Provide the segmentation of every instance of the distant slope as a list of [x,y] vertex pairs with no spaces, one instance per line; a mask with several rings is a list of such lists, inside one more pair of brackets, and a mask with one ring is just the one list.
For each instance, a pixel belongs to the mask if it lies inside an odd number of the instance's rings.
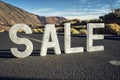
[[28,12],[16,7],[6,3],[2,2],[0,2],[0,24],[15,25],[13,24],[20,23],[24,23],[29,25],[38,26],[36,25],[41,25],[41,23],[37,17],[37,16],[33,14]]
[[55,16],[51,17],[46,17],[46,20],[48,24],[52,24],[50,23],[55,24],[56,24],[61,22],[67,19],[64,19],[66,18]]
[[43,26],[46,24],[49,24],[47,23],[52,24],[53,23],[54,24],[58,23],[62,20],[67,20],[65,18],[59,17],[49,17],[39,16],[28,12],[22,9],[16,7],[4,2],[0,1],[0,27],[3,27],[3,25],[11,27],[13,25],[19,23],[24,23],[32,27]]
[[37,16],[39,20],[40,20],[42,25],[49,24],[58,24],[63,21],[66,20],[67,20],[67,19],[63,17],[53,16],[47,17],[41,16]]

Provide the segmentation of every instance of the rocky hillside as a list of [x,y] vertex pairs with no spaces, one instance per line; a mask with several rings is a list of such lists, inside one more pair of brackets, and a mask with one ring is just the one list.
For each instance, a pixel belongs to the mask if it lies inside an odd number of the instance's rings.
[[38,16],[38,18],[41,22],[42,25],[49,24],[58,24],[63,21],[66,20],[67,20],[67,19],[63,17],[53,16],[50,17]]
[[24,10],[17,7],[11,5],[7,3],[5,3],[1,1],[0,2],[0,28],[3,28],[5,26],[6,27],[10,27],[15,24],[20,23],[24,23],[32,27],[44,26],[46,24],[50,23],[54,23],[54,24],[58,23],[62,20],[67,20],[65,18],[59,17],[49,17],[39,16],[28,12]]
[[58,22],[58,24],[63,21],[67,19],[64,19],[66,18],[54,16],[52,17],[46,17],[46,22],[49,24],[54,23],[52,24],[57,24]]
[[30,25],[35,25],[33,26],[41,25],[41,23],[37,17],[37,16],[33,14],[28,12],[16,7],[6,3],[2,2],[0,2],[0,24],[11,25],[13,25],[17,23],[24,23]]

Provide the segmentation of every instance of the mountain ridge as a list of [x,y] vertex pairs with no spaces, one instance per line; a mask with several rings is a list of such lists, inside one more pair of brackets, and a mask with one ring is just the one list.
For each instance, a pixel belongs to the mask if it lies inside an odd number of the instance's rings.
[[6,3],[2,1],[0,1],[0,27],[4,27],[1,25],[4,25],[8,27],[10,27],[15,24],[20,23],[24,23],[28,25],[33,28],[36,27],[40,26],[44,26],[46,24],[56,24],[64,20],[67,20],[65,18],[56,16],[49,17],[41,16],[31,13],[22,9],[12,5],[8,3]]

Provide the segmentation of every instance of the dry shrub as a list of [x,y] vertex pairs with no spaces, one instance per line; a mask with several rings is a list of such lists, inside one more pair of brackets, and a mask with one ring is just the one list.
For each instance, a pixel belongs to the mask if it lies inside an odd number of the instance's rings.
[[36,33],[40,32],[36,29],[33,29],[31,30],[35,33]]
[[38,28],[38,31],[42,33],[43,31],[43,29],[42,28]]
[[24,30],[22,29],[20,29],[16,32],[24,32]]
[[4,29],[0,29],[0,32],[4,32],[6,30]]
[[120,26],[118,24],[114,23],[115,24],[108,24],[105,26],[105,30],[107,34],[108,33],[120,35]]
[[74,34],[79,34],[79,31],[73,28],[71,28],[71,33]]
[[78,30],[82,29],[86,29],[86,25],[82,25],[78,26],[74,26],[72,27]]
[[43,31],[43,29],[41,28],[36,28],[31,30],[35,33],[42,33]]
[[87,34],[87,30],[86,29],[82,29],[78,31],[80,32],[78,33],[86,35]]

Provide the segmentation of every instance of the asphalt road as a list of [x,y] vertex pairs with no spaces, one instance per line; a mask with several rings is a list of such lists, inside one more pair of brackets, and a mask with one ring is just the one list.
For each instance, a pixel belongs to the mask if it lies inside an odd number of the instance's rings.
[[[21,59],[17,58],[14,57],[9,50],[13,47],[17,47],[21,50],[24,50],[25,46],[23,45],[16,45],[10,41],[8,34],[9,33],[0,33],[0,80],[120,80],[120,66],[118,66],[110,64],[110,61],[115,60],[120,61],[120,41],[119,39],[120,37],[115,37],[109,36],[111,37],[105,37],[105,39],[104,40],[94,41],[94,45],[103,45],[105,46],[105,50],[104,51],[92,52],[86,52],[86,51],[82,53],[66,54],[64,52],[64,37],[63,35],[59,35],[59,40],[62,53],[61,55],[55,55],[53,50],[51,49],[48,50],[48,55],[44,57],[39,56],[40,52],[41,42],[40,42],[42,39],[42,34],[38,34],[26,35],[20,34],[20,36],[29,38],[33,42],[34,48],[34,49],[33,53],[29,57]],[[83,36],[75,35],[73,36],[72,37],[72,47],[78,47],[80,46],[85,48],[86,46],[86,38]]]

